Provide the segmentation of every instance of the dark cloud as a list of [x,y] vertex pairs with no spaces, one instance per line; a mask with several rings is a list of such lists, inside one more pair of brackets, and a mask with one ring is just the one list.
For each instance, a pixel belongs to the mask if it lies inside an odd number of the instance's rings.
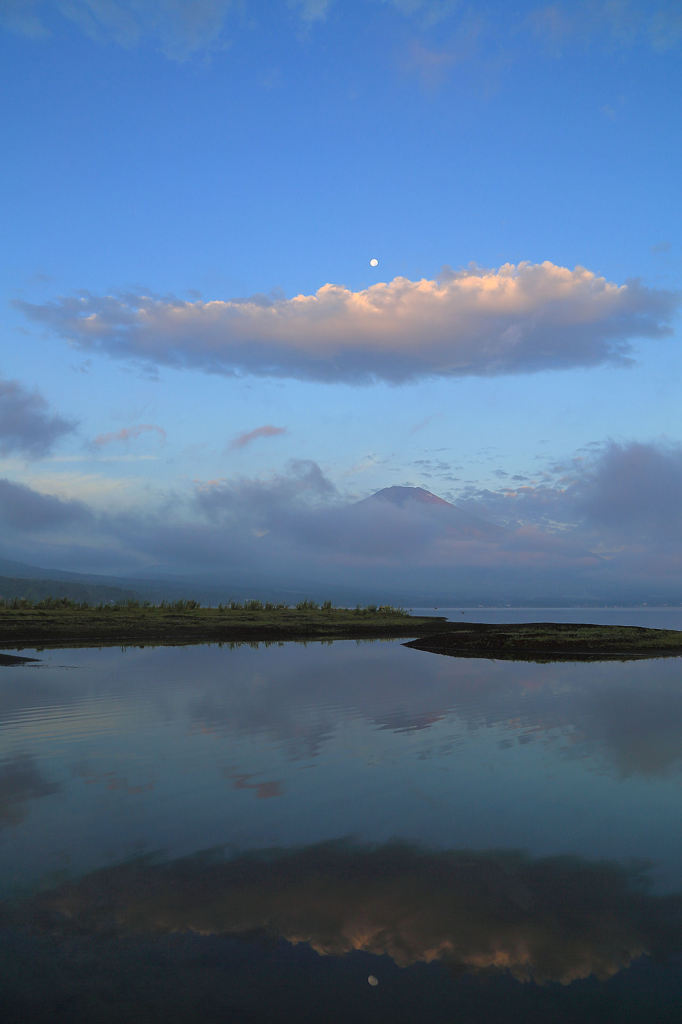
[[636,443],[624,444],[611,443],[583,476],[579,476],[570,486],[570,493],[578,510],[583,513],[589,523],[614,535],[630,540],[643,540],[650,543],[673,542],[679,544],[682,539],[682,445],[660,445]]
[[679,301],[676,293],[646,288],[635,280],[618,286],[579,266],[572,270],[547,262],[507,264],[495,271],[474,267],[457,272],[445,269],[438,280],[413,281],[401,277],[354,292],[340,285],[326,284],[314,294],[285,298],[194,301],[136,295],[63,297],[43,305],[16,302],[28,318],[44,324],[80,348],[153,365],[195,368],[211,372],[359,383],[381,380],[396,383],[432,377],[512,374],[631,362],[630,339],[670,335],[669,321]]
[[19,381],[0,378],[0,454],[4,455],[15,452],[36,458],[47,454],[58,439],[74,430],[76,423],[49,412],[48,402],[36,391],[28,391]]
[[7,479],[0,479],[0,522],[5,528],[25,532],[47,531],[58,530],[76,525],[81,526],[93,525],[95,517],[86,505],[80,501],[63,499],[52,495],[42,494],[25,485],[12,482]]
[[237,519],[247,517],[256,525],[273,525],[285,518],[289,510],[305,509],[338,496],[336,488],[313,460],[289,460],[285,473],[276,475],[264,480],[245,478],[210,481],[197,486],[196,501],[199,508],[212,519]]

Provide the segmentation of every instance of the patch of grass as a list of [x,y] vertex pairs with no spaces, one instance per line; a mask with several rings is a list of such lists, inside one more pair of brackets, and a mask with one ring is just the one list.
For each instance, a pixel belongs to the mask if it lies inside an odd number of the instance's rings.
[[208,641],[227,641],[404,637],[417,635],[435,628],[441,631],[448,627],[443,618],[413,618],[405,610],[388,605],[336,609],[330,601],[300,600],[295,607],[252,599],[241,602],[230,601],[215,607],[203,607],[195,600],[162,601],[158,604],[134,599],[93,605],[64,598],[35,600],[17,598],[0,602],[0,647],[114,643],[123,645],[147,641],[159,643],[186,643]]

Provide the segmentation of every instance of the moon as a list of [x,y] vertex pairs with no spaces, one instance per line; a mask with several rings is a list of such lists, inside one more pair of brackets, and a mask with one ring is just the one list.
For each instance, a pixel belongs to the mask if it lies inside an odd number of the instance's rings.
[[369,262],[370,266],[374,268],[375,267],[377,267],[379,262],[377,258],[371,258]]

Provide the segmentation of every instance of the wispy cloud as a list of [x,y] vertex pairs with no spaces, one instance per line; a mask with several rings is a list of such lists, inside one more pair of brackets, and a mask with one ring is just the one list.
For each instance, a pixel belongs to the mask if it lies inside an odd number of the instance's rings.
[[139,437],[143,434],[151,431],[158,433],[162,441],[166,440],[166,431],[160,426],[153,424],[140,424],[129,427],[120,429],[119,431],[101,434],[94,438],[92,444],[97,447],[103,447],[114,442],[125,442]]
[[49,412],[48,403],[39,392],[26,389],[19,381],[0,378],[0,454],[5,455],[13,452],[36,458],[47,454],[59,438],[75,430],[75,422]]
[[398,278],[355,292],[342,285],[324,284],[315,294],[190,302],[174,298],[137,295],[60,297],[45,304],[15,303],[30,319],[44,324],[83,350],[100,350],[114,357],[233,375],[242,374],[367,384],[379,380],[396,383],[432,377],[492,376],[630,362],[630,340],[637,337],[661,337],[671,333],[669,322],[680,301],[677,293],[646,287],[636,280],[618,285],[581,266],[570,269],[548,262],[505,264],[496,270],[473,267],[455,272],[446,267],[437,280]]
[[[3,0],[0,24],[23,35],[36,38],[50,35],[52,17],[55,12],[91,39],[109,42],[129,49],[150,41],[170,60],[184,61],[194,56],[228,48],[230,26],[240,27],[244,19],[244,5],[238,0],[118,0]],[[280,0],[280,4],[294,10],[303,23],[308,24],[325,20],[333,0]]]
[[630,48],[641,44],[658,51],[671,50],[682,42],[682,10],[677,0],[573,0],[569,3],[557,0],[553,3],[540,4],[527,15],[527,21],[535,35],[557,55],[569,47],[599,44],[614,48]]
[[327,16],[333,4],[333,0],[287,0],[288,6],[297,12],[303,21],[310,23],[317,21],[323,21]]
[[461,12],[462,4],[461,0],[379,0],[379,2],[391,6],[407,17],[414,18],[423,28],[428,28],[438,24],[450,18],[453,14]]
[[230,443],[228,447],[231,450],[240,449],[260,438],[277,436],[287,433],[287,429],[267,424],[236,436]]
[[35,37],[50,35],[50,15],[55,11],[89,37],[101,41],[109,41],[126,48],[132,48],[147,40],[157,45],[167,58],[183,61],[195,54],[221,48],[226,44],[225,29],[229,16],[238,6],[231,0],[157,0],[153,3],[142,0],[57,0],[47,4],[44,0],[6,0],[0,21],[16,32]]
[[408,55],[404,63],[405,70],[417,72],[425,86],[433,88],[441,83],[446,72],[450,69],[457,59],[457,54],[451,49],[434,49],[425,45],[420,40],[413,40],[410,45]]

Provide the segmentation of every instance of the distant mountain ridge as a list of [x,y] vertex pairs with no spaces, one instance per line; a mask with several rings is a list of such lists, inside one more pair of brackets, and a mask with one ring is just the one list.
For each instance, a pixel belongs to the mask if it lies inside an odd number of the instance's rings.
[[94,603],[119,602],[140,597],[136,590],[104,584],[76,582],[69,580],[32,577],[28,578],[0,576],[0,599],[11,600],[15,598],[27,598],[37,602],[48,597],[65,598],[79,602]]

